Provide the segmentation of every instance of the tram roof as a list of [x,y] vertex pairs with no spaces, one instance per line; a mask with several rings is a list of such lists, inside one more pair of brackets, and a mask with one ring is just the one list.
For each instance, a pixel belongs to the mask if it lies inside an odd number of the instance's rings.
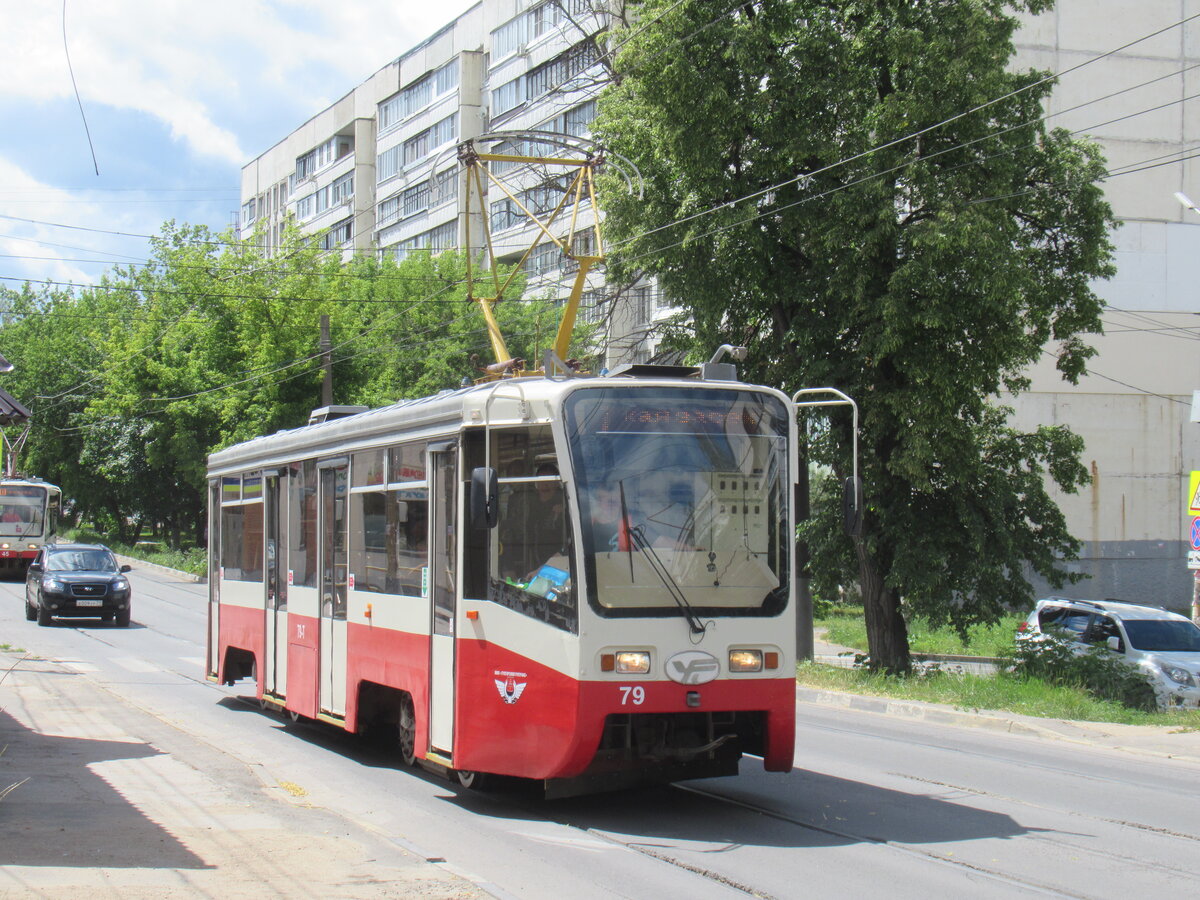
[[731,389],[755,389],[743,383],[684,380],[677,377],[653,377],[650,372],[636,371],[633,378],[623,375],[554,379],[538,377],[501,380],[443,392],[425,397],[402,401],[344,417],[261,436],[208,455],[209,475],[214,476],[281,464],[294,459],[336,456],[377,445],[382,437],[394,439],[399,432],[409,439],[433,438],[456,431],[463,425],[530,424],[549,421],[558,398],[573,390],[597,385],[688,386]]

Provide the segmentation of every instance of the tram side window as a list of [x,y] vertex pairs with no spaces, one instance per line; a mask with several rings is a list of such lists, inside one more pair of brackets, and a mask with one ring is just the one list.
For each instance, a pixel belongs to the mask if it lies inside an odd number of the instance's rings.
[[420,596],[423,580],[422,571],[427,564],[427,491],[423,486],[396,490],[353,493],[351,499],[351,532],[361,536],[351,550],[350,565],[356,580],[355,589],[382,593]]
[[290,466],[287,537],[288,545],[288,561],[294,586],[315,587],[317,542],[316,519],[317,508],[316,503],[317,479],[315,460],[309,460]]
[[525,428],[493,429],[491,433],[491,464],[501,478],[534,476],[539,463],[556,463],[556,455],[550,425],[541,425]]
[[571,534],[566,500],[549,425],[529,428],[492,430],[490,458],[500,477],[500,513],[498,525],[491,533],[488,599],[573,632],[577,624],[573,593]]
[[221,562],[226,580],[251,581],[263,581],[263,505],[259,502],[242,505],[221,507]]
[[385,453],[383,449],[374,449],[353,454],[352,463],[352,486],[355,487],[381,485],[385,482]]

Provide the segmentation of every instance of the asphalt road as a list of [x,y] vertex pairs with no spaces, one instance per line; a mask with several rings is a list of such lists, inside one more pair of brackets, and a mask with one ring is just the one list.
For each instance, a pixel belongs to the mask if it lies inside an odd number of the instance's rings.
[[914,720],[800,702],[796,769],[788,775],[767,774],[750,758],[739,777],[547,803],[526,785],[508,784],[489,794],[467,792],[433,775],[400,768],[394,752],[324,726],[290,722],[245,701],[253,686],[218,687],[203,680],[204,588],[149,571],[134,571],[134,625],[128,630],[80,623],[41,628],[24,620],[18,584],[0,585],[0,700],[0,790],[18,784],[0,803],[0,896],[238,897],[243,896],[599,898],[822,897],[869,891],[893,897],[1038,895],[1103,898],[1193,889],[1200,883],[1200,766],[1195,761],[1117,751],[1087,744]]

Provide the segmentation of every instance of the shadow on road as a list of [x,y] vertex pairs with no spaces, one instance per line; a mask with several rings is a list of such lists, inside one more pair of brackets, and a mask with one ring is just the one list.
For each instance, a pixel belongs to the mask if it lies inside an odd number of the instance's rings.
[[0,709],[0,792],[17,784],[0,802],[0,817],[4,830],[0,845],[0,866],[104,867],[109,868],[144,867],[197,869],[209,867],[170,833],[142,813],[105,779],[91,770],[93,764],[123,760],[137,760],[161,755],[146,743],[87,739],[38,733]]

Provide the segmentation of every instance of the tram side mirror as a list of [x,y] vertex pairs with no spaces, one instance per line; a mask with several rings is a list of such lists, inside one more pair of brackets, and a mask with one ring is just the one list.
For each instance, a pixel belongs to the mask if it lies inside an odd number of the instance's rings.
[[478,529],[491,529],[497,525],[499,514],[499,496],[497,472],[493,467],[477,467],[472,472],[470,499],[471,524]]
[[843,517],[845,534],[852,537],[860,537],[862,532],[862,481],[853,477],[849,477],[845,479],[843,491]]

